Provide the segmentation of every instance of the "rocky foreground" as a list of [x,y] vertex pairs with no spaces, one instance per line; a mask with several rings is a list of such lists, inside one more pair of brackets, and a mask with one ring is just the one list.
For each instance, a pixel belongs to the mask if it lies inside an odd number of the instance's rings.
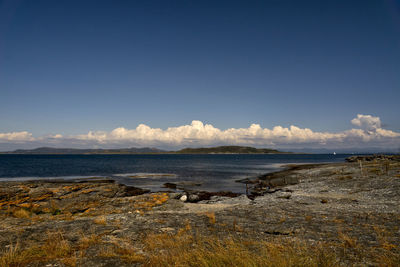
[[360,158],[351,162],[332,164],[289,166],[286,170],[260,177],[255,181],[246,180],[249,190],[247,195],[199,192],[164,192],[150,193],[145,190],[117,184],[110,180],[91,180],[72,183],[63,181],[7,182],[0,183],[0,266],[213,266],[400,266],[400,161],[396,158],[383,158],[369,159]]

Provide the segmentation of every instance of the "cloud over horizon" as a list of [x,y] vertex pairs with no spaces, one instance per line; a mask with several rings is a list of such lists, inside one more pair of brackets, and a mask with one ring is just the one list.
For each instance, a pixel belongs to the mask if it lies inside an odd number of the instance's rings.
[[368,115],[359,114],[351,122],[356,128],[336,133],[326,132],[315,132],[307,128],[301,128],[293,125],[289,127],[276,126],[271,129],[263,128],[258,124],[252,124],[247,128],[233,128],[222,130],[210,124],[205,124],[198,120],[193,120],[191,124],[168,128],[164,130],[159,128],[153,128],[144,124],[139,124],[135,129],[117,128],[109,132],[99,131],[91,131],[85,134],[70,136],[64,136],[60,134],[49,136],[34,137],[28,131],[7,133],[0,133],[0,143],[11,145],[15,144],[22,145],[49,145],[59,147],[113,147],[152,146],[163,148],[177,148],[189,146],[236,145],[247,145],[259,147],[284,148],[300,148],[305,147],[319,149],[333,149],[378,147],[385,150],[397,151],[400,147],[400,133],[381,128],[381,121],[379,117]]

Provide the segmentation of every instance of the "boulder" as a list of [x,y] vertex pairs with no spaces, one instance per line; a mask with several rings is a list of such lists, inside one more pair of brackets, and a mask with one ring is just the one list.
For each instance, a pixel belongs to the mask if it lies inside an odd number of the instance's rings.
[[188,197],[188,201],[191,202],[197,202],[201,199],[200,198],[198,195],[194,194],[190,194]]
[[182,195],[179,199],[180,200],[183,202],[186,202],[188,198],[186,194]]

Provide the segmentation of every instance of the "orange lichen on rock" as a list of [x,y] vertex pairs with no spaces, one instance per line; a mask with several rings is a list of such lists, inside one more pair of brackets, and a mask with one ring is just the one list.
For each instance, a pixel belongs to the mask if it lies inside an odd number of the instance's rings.
[[153,200],[156,205],[160,205],[166,202],[169,198],[168,194],[166,193],[162,193],[160,194],[155,194],[151,197],[153,197]]
[[36,209],[40,207],[40,205],[35,203],[21,203],[23,204],[19,204],[18,206],[23,208],[30,209]]
[[9,206],[13,206],[26,202],[31,198],[29,197],[24,197],[22,198],[18,198],[14,200],[7,200],[0,202],[0,207],[7,206],[5,205]]
[[42,201],[50,198],[53,197],[53,193],[49,192],[50,193],[47,193],[35,198],[32,198],[32,201]]
[[135,209],[139,209],[147,211],[151,210],[153,207],[161,205],[166,202],[169,198],[168,194],[166,193],[155,193],[157,194],[153,194],[145,196],[140,199],[136,200],[134,204]]
[[84,184],[77,184],[79,185],[63,186],[63,188],[64,190],[69,191],[77,191],[82,189],[86,187],[88,187]]
[[97,190],[90,188],[88,189],[82,190],[81,193],[86,194],[92,192],[97,191]]

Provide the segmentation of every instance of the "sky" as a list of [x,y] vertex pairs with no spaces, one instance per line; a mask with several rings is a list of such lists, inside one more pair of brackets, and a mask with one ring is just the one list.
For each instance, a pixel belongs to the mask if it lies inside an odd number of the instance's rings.
[[400,0],[372,0],[354,1],[342,0],[312,1],[267,0],[263,1],[192,1],[46,0],[0,0],[0,151],[41,146],[68,147],[133,147],[152,146],[171,149],[189,146],[206,146],[227,144],[302,150],[306,149],[364,151],[400,151]]

